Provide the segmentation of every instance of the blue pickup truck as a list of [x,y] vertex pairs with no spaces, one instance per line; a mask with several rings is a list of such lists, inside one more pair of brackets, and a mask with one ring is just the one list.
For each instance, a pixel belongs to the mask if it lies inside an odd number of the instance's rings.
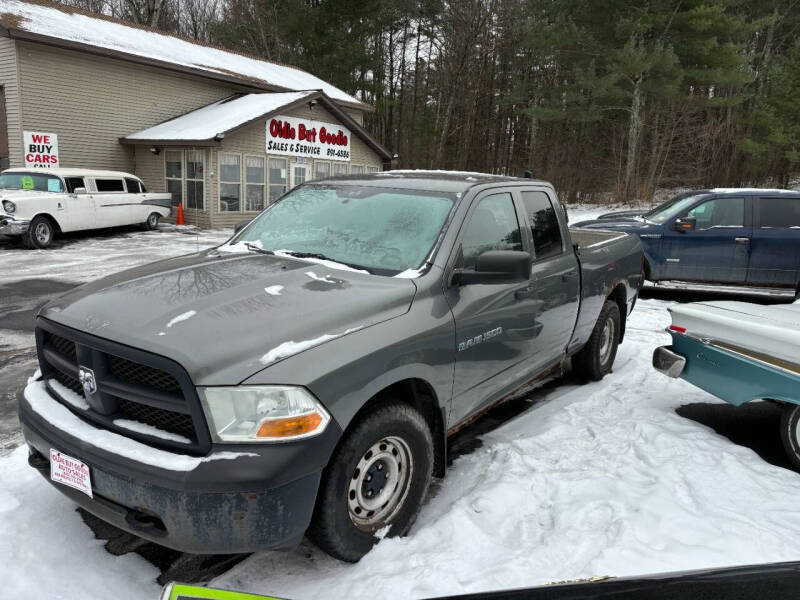
[[642,240],[646,261],[646,279],[657,286],[700,289],[721,287],[754,293],[778,294],[794,297],[800,294],[800,191],[773,189],[737,189],[723,188],[688,192],[677,196],[648,212],[626,211],[605,214],[595,220],[576,223],[577,227],[617,231],[635,234]]

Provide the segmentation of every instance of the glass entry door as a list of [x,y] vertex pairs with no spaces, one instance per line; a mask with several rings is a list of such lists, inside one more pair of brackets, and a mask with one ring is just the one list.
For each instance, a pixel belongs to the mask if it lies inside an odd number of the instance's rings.
[[308,170],[308,165],[304,164],[292,163],[291,168],[291,189],[303,183],[307,180]]

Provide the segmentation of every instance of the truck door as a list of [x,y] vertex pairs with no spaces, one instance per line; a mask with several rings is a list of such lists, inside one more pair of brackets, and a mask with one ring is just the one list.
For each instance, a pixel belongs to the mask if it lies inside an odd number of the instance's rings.
[[[67,189],[67,196],[60,202],[64,209],[66,214],[67,231],[90,229],[95,227],[95,206],[93,197],[88,191],[84,177],[66,177],[64,179]],[[80,193],[75,191],[80,189]]]
[[751,241],[747,283],[756,285],[773,286],[786,286],[795,287],[800,279],[800,198],[788,196],[759,197],[754,208],[754,221]]
[[662,239],[662,246],[665,263],[665,279],[720,283],[744,283],[747,275],[750,239],[752,230],[749,212],[749,201],[743,197],[719,197],[700,202],[683,215],[682,220],[688,224],[692,219],[695,225],[690,229],[676,228],[671,224],[666,225]]
[[566,240],[570,240],[567,225],[559,221],[551,194],[553,190],[521,190],[520,194],[526,215],[533,253],[531,288],[530,292],[537,308],[535,337],[531,340],[531,361],[538,372],[559,361],[563,356],[573,333],[578,315],[580,287],[579,265],[573,248]]
[[110,177],[96,178],[94,180],[96,191],[93,195],[96,207],[96,227],[100,228],[123,225],[131,223],[130,212],[133,207],[132,203],[136,201],[134,196],[127,193],[124,186],[123,178]]
[[[449,286],[444,290],[456,324],[454,388],[450,422],[456,423],[495,399],[503,390],[520,380],[529,368],[531,340],[536,336],[537,325],[535,319],[539,300],[529,294],[530,281],[510,283]],[[474,268],[477,255],[490,250],[528,250],[521,232],[516,205],[511,192],[491,190],[475,199],[455,247],[455,258],[450,268]]]

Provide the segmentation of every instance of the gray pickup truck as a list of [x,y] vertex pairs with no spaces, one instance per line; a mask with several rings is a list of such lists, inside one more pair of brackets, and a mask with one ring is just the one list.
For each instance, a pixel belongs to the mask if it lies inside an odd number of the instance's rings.
[[29,463],[76,503],[119,528],[174,549],[189,552],[234,553],[295,546],[306,534],[330,555],[355,562],[374,545],[377,532],[387,527],[389,536],[407,533],[423,503],[432,477],[445,475],[447,437],[497,403],[518,395],[559,375],[569,358],[581,378],[597,381],[610,371],[643,280],[642,251],[638,238],[621,233],[571,230],[551,184],[541,181],[464,173],[392,172],[309,182],[289,192],[218,248],[143,266],[84,285],[49,303],[38,313],[36,335],[40,369],[20,396],[20,417],[30,452]]

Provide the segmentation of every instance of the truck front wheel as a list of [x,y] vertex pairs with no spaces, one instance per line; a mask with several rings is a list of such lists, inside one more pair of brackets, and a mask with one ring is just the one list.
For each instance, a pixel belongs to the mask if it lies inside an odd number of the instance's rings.
[[429,427],[421,414],[406,404],[392,403],[378,408],[359,421],[347,434],[335,452],[322,478],[314,516],[308,532],[309,538],[327,553],[343,561],[356,562],[378,542],[377,532],[388,526],[387,535],[391,537],[405,535],[417,517],[431,480],[433,464],[433,440]]
[[618,305],[610,300],[606,300],[591,336],[585,346],[577,353],[572,358],[573,369],[580,379],[592,381],[599,381],[610,371],[614,362],[619,342],[621,327],[621,319]]
[[28,229],[23,235],[23,243],[26,247],[43,249],[49,247],[53,241],[54,233],[54,228],[50,220],[46,216],[38,215],[30,223]]

